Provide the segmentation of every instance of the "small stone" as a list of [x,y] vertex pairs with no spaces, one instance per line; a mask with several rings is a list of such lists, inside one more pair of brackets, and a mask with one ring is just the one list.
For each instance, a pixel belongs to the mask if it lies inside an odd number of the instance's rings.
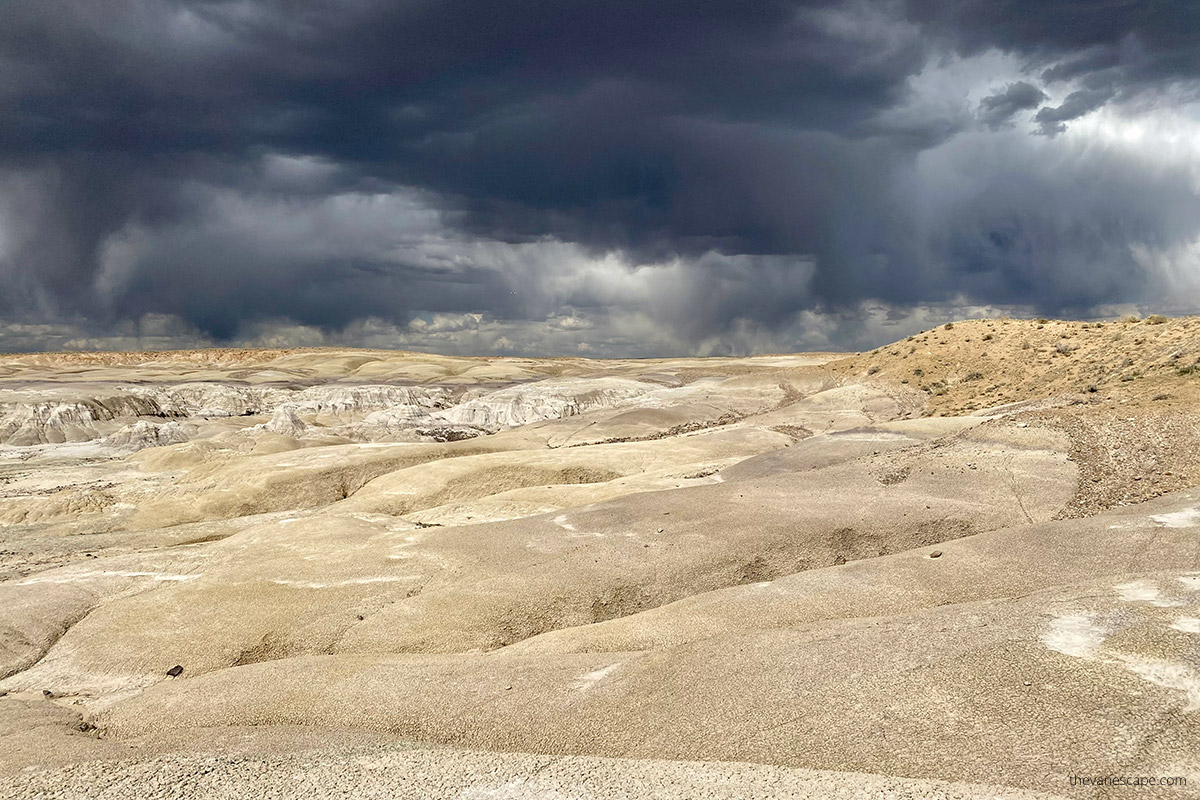
[[656,530],[659,533],[663,533],[664,531],[663,527]]
[[930,553],[929,557],[935,559],[941,557],[942,553],[941,551],[932,551],[934,552]]
[[1027,680],[1023,682],[1024,687],[1025,686],[1031,686],[1031,682]]
[[50,690],[46,689],[48,690],[43,690],[42,694],[46,698],[52,698],[54,697],[54,693]]
[[361,615],[357,615],[356,618],[358,621],[362,621],[364,620],[364,616],[360,614]]
[[182,674],[184,668],[180,665],[176,665],[167,670],[166,674],[171,677],[177,677]]

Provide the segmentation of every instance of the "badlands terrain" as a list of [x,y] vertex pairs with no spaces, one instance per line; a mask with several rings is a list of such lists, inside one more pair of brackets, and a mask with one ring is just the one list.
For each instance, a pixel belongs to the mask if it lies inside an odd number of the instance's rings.
[[[444,797],[483,798],[1200,797],[1200,320],[1151,318],[1094,323],[997,319],[955,322],[867,353],[622,361],[444,357],[408,352],[308,350],[9,355],[0,365],[0,797]],[[1071,776],[1184,777],[1187,785],[1124,787],[1082,785]]]

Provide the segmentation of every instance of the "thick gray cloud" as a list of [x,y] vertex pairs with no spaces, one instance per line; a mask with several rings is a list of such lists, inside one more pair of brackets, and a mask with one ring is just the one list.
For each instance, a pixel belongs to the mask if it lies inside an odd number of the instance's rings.
[[876,300],[892,306],[1003,303],[1068,314],[1115,302],[1148,302],[1190,284],[1186,264],[1200,230],[1196,182],[1184,166],[1195,153],[1105,138],[1105,125],[1197,126],[1200,18],[1193,4],[1066,0],[721,2],[537,1],[531,3],[227,0],[45,0],[6,8],[0,47],[0,318],[26,325],[71,324],[98,335],[158,314],[184,321],[200,338],[233,339],[283,319],[334,338],[374,320],[414,334],[414,320],[481,318],[516,331],[587,318],[598,350],[641,352],[637,337],[668,348],[773,347],[808,312],[841,316]]
[[1074,120],[1099,108],[1109,101],[1115,93],[1112,88],[1098,88],[1096,89],[1083,89],[1071,92],[1059,106],[1042,108],[1035,116],[1035,120],[1040,126],[1040,133],[1050,136],[1065,132],[1067,121]]
[[1046,93],[1026,81],[1018,81],[1011,84],[1002,92],[985,97],[980,102],[979,114],[982,121],[990,128],[994,130],[1012,125],[1012,118],[1019,112],[1036,108],[1049,98]]

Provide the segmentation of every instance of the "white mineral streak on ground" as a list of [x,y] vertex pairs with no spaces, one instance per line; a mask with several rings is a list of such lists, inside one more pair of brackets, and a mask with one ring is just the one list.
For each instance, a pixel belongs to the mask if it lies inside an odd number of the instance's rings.
[[1063,654],[1080,658],[1088,658],[1103,644],[1105,636],[1104,630],[1098,626],[1087,613],[1072,613],[1054,618],[1042,636],[1042,642],[1049,648]]
[[622,665],[618,662],[580,675],[572,685],[573,689],[581,692],[588,691],[614,672]]
[[1190,508],[1179,511],[1161,514],[1151,516],[1150,519],[1162,526],[1175,528],[1180,527],[1191,527],[1200,525],[1200,509],[1194,508]]
[[66,584],[89,581],[98,579],[118,577],[127,578],[149,578],[156,581],[175,582],[184,582],[198,579],[203,575],[199,573],[181,575],[153,572],[129,571],[86,571],[60,575],[38,576],[17,581],[15,585],[32,585],[41,583]]

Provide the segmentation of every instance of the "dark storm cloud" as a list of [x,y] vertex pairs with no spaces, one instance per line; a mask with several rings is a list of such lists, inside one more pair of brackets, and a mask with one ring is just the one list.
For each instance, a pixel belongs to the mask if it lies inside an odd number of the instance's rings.
[[980,101],[979,115],[982,122],[994,130],[1010,125],[1012,119],[1018,112],[1038,108],[1047,98],[1046,93],[1027,82],[1019,81],[1011,84],[1002,92],[986,97]]
[[1041,132],[1053,135],[1066,127],[1061,124],[1102,105],[1115,97],[1130,97],[1141,90],[1158,88],[1183,81],[1194,84],[1200,73],[1200,3],[1169,0],[956,0],[907,0],[911,15],[948,38],[962,52],[977,52],[995,48],[1020,53],[1045,66],[1041,79],[1051,84],[1071,80],[1082,82],[1085,92],[1069,97],[1064,105],[1040,118]]
[[951,0],[907,0],[910,16],[951,39],[960,48],[969,52],[998,48],[1042,55],[1065,64],[1047,76],[1063,78],[1085,71],[1127,64],[1143,79],[1194,76],[1200,69],[1200,54],[1194,44],[1200,32],[1200,5],[1174,0]]
[[1046,107],[1039,110],[1034,119],[1039,125],[1041,134],[1051,136],[1056,135],[1066,130],[1065,122],[1076,119],[1102,106],[1112,98],[1114,91],[1108,87],[1098,89],[1085,89],[1074,91],[1067,96],[1063,103],[1056,107]]
[[1116,46],[1108,45],[1101,45],[1084,52],[1080,55],[1069,58],[1042,71],[1042,80],[1051,83],[1066,81],[1087,76],[1102,75],[1112,69],[1119,67],[1121,60],[1121,54]]
[[[489,264],[473,243],[569,242],[594,255],[617,251],[630,263],[686,261],[695,313],[675,311],[671,324],[695,340],[742,318],[780,326],[799,308],[852,304],[870,297],[901,303],[934,302],[971,290],[983,301],[1037,302],[1049,310],[1144,290],[1150,278],[1113,281],[1136,247],[1170,247],[1196,232],[1174,222],[1166,204],[1189,200],[1135,164],[1101,159],[1038,190],[1059,202],[1048,220],[1023,211],[1008,188],[1056,161],[1037,150],[1015,153],[1017,181],[966,163],[977,184],[963,201],[924,166],[925,156],[983,127],[1009,137],[1009,125],[1047,100],[1040,87],[1006,74],[975,111],[953,98],[933,103],[912,82],[956,52],[962,59],[997,50],[1017,55],[1065,100],[1036,112],[1040,132],[1055,134],[1080,115],[1142,93],[1192,86],[1200,71],[1200,12],[1190,3],[1056,0],[730,2],[536,0],[518,5],[459,0],[285,2],[281,0],[47,0],[6,6],[0,44],[0,315],[75,315],[111,322],[157,313],[178,314],[215,337],[232,336],[245,321],[281,317],[332,329],[369,316],[404,322],[418,312],[483,312],[520,321],[552,313],[556,304],[603,306],[604,287],[569,280],[549,261],[542,276]],[[1088,239],[1099,210],[1085,197],[1117,175],[1131,197],[1103,213],[1136,222]],[[1084,251],[1101,278],[1090,290],[1064,289],[1051,262]],[[954,231],[928,223],[953,194]]]

